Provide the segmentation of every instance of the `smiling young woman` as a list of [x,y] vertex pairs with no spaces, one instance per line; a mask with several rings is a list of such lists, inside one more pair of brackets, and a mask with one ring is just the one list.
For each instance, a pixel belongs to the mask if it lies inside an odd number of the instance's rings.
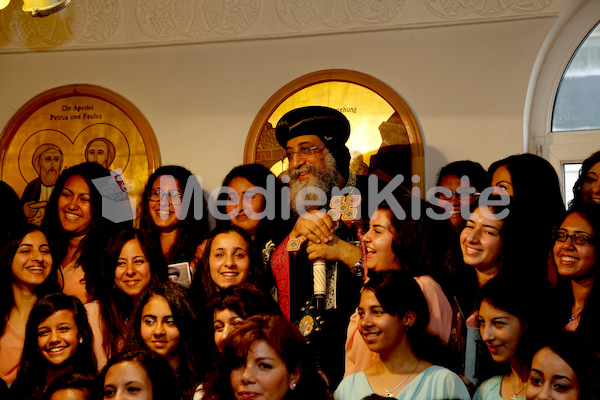
[[439,339],[427,333],[426,328],[429,322],[429,312],[426,300],[417,282],[404,271],[387,271],[372,274],[369,280],[364,284],[358,308],[359,321],[358,328],[361,335],[368,348],[379,355],[377,362],[366,370],[346,376],[336,390],[334,396],[336,400],[359,400],[374,393],[383,396],[399,399],[443,398],[470,399],[469,392],[459,377],[448,369],[432,364],[433,356],[441,346]]
[[[444,344],[448,343],[451,331],[452,315],[451,306],[440,285],[432,276],[438,272],[445,254],[444,247],[445,238],[450,237],[450,225],[443,221],[435,221],[425,216],[415,219],[408,217],[404,219],[398,219],[387,202],[381,202],[369,221],[369,230],[364,234],[363,239],[366,255],[364,262],[369,274],[393,270],[407,271],[419,285],[430,309],[430,319],[426,332],[439,337]],[[347,332],[345,366],[345,376],[355,372],[363,371],[374,365],[380,357],[369,349],[359,333],[358,327],[359,315],[355,312],[351,317]],[[405,211],[410,214],[410,205],[416,200],[404,197],[398,200]]]
[[[149,231],[154,239],[160,243],[163,254],[169,263],[188,262],[194,270],[198,261],[196,252],[209,231],[208,216],[206,205],[201,188],[193,187],[189,183],[196,179],[190,171],[182,166],[172,165],[159,167],[149,178],[142,196],[139,200],[138,224],[141,229]],[[196,210],[199,195],[202,210]],[[183,202],[184,196],[190,199],[189,203]]]
[[263,292],[268,293],[272,286],[272,278],[270,274],[265,272],[255,250],[251,239],[248,233],[237,225],[217,227],[210,233],[206,241],[206,246],[201,261],[201,270],[194,275],[190,288],[190,293],[195,307],[205,309],[207,304],[220,290],[246,282],[254,283],[260,287]]
[[186,290],[178,284],[168,281],[164,281],[150,287],[144,292],[137,305],[132,323],[130,324],[128,344],[134,348],[149,349],[164,357],[169,363],[175,374],[181,390],[183,400],[192,400],[201,382],[200,366],[206,364],[210,357],[196,323],[196,313],[189,300]]
[[[269,169],[260,164],[245,164],[233,168],[226,176],[223,181],[222,186],[228,189],[227,193],[221,194],[220,199],[227,200],[226,205],[218,208],[221,213],[235,215],[228,219],[216,221],[218,225],[235,225],[247,231],[251,237],[255,248],[260,254],[265,269],[270,269],[269,259],[276,247],[285,237],[292,227],[293,221],[284,219],[282,215],[290,215],[289,207],[282,200],[284,185]],[[268,202],[265,194],[269,197]]]
[[[60,175],[48,202],[46,214],[42,223],[53,239],[53,256],[60,268],[59,282],[65,294],[76,296],[85,304],[103,296],[105,291],[100,264],[103,252],[109,239],[121,230],[131,226],[131,221],[115,223],[102,216],[102,195],[92,181],[98,179],[112,179],[110,171],[95,163],[83,163],[67,169]],[[113,202],[118,207],[124,207],[125,212],[132,212],[128,201]]]
[[598,265],[598,244],[597,237],[600,231],[600,208],[593,204],[584,204],[572,208],[554,233],[553,259],[560,278],[558,290],[561,299],[559,313],[566,330],[577,331],[592,337],[597,337],[598,327],[598,295],[594,289],[600,269]]
[[32,224],[26,224],[14,227],[8,235],[7,240],[0,254],[0,378],[9,384],[15,380],[20,362],[25,338],[26,324],[31,310],[38,297],[50,293],[59,291],[56,278],[57,274],[56,267],[53,262],[50,246],[46,235],[42,229]]
[[502,266],[502,259],[503,237],[501,233],[504,226],[504,221],[496,216],[497,212],[494,208],[490,207],[478,206],[468,219],[460,235],[460,246],[462,253],[464,263],[474,268],[477,278],[478,286],[481,287],[496,275]]
[[103,366],[106,362],[107,358],[120,352],[123,348],[129,323],[133,318],[134,308],[142,293],[148,286],[167,280],[167,267],[165,259],[158,243],[152,239],[149,233],[135,229],[129,229],[121,232],[111,239],[105,251],[102,266],[106,287],[111,288],[100,301],[87,304],[86,307],[95,337],[95,350],[99,365]]
[[[549,296],[549,291],[540,283],[530,279],[524,271],[518,274],[505,269],[483,286],[478,295],[478,321],[481,338],[496,364],[498,374],[482,382],[479,386],[473,398],[475,400],[509,400],[524,399],[532,356],[535,349],[535,343],[546,335],[550,335],[559,330],[559,325],[551,313],[554,309]],[[526,265],[521,265],[517,270],[525,271]]]
[[93,349],[93,339],[91,330],[84,307],[76,297],[58,293],[48,295],[39,299],[32,310],[27,325],[23,355],[17,378],[12,387],[14,398],[33,400],[40,399],[45,389],[56,378],[66,373],[96,374],[97,369]]

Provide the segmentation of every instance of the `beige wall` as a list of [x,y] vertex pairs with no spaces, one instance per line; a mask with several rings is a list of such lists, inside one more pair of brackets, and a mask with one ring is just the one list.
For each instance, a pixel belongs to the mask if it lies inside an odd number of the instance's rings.
[[421,127],[425,146],[426,187],[431,187],[437,170],[447,162],[462,159],[473,159],[487,168],[494,160],[523,151],[523,112],[531,71],[544,39],[557,18],[557,13],[541,13],[526,17],[402,27],[388,30],[338,33],[299,37],[280,35],[276,38],[185,43],[169,46],[36,51],[0,48],[0,127],[4,126],[18,109],[35,95],[53,87],[76,83],[86,83],[106,87],[129,99],[146,117],[155,131],[160,148],[163,164],[182,164],[204,178],[205,187],[210,190],[217,186],[229,169],[242,162],[246,134],[257,112],[276,90],[299,76],[319,70],[333,68],[357,70],[381,80],[397,92],[412,108]]

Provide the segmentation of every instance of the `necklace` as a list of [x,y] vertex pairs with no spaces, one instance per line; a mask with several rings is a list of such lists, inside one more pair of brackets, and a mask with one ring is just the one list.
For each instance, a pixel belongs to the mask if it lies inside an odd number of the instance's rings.
[[383,384],[379,378],[378,373],[378,362],[376,365],[376,378],[379,383],[384,389],[387,392],[386,397],[390,398],[394,398],[393,392],[394,392],[409,379],[412,375],[418,368],[421,360],[420,359],[418,363],[416,366],[412,371],[406,378],[390,391]]
[[527,386],[527,382],[526,381],[525,385],[518,391],[517,392],[514,386],[512,375],[512,369],[511,371],[510,378],[512,389],[514,394],[511,396],[511,400],[516,400],[520,397],[517,396],[523,391],[524,391]]
[[583,309],[580,309],[579,311],[572,313],[568,321],[568,323],[570,323],[577,319],[581,313],[582,313]]

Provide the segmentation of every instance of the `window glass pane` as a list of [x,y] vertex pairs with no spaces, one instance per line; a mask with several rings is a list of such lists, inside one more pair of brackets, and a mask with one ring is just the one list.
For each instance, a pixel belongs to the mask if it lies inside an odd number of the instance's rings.
[[576,181],[579,175],[580,170],[582,165],[581,163],[571,163],[567,164],[563,164],[563,176],[564,188],[563,186],[565,204],[567,207],[569,203],[573,198],[573,188]]
[[592,130],[600,129],[600,23],[592,31],[582,43],[572,59],[563,76],[557,95],[553,113],[552,128],[553,132],[561,131]]

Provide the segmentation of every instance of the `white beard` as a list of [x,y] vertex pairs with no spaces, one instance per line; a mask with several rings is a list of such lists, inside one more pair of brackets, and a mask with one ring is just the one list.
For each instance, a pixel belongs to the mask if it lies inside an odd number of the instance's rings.
[[[315,205],[307,205],[308,202],[318,200],[318,190],[323,191],[329,199],[332,188],[337,186],[342,179],[342,175],[338,172],[335,160],[331,153],[327,151],[324,159],[325,167],[322,171],[311,165],[306,164],[301,167],[290,172],[290,181],[289,185],[290,191],[290,204],[293,211],[297,216],[299,214],[298,210],[303,211],[317,210],[327,206],[327,204]],[[312,173],[311,177],[302,181],[298,180],[298,176],[305,173]],[[312,190],[308,189],[308,193],[302,199],[301,191],[306,188],[316,188]]]

